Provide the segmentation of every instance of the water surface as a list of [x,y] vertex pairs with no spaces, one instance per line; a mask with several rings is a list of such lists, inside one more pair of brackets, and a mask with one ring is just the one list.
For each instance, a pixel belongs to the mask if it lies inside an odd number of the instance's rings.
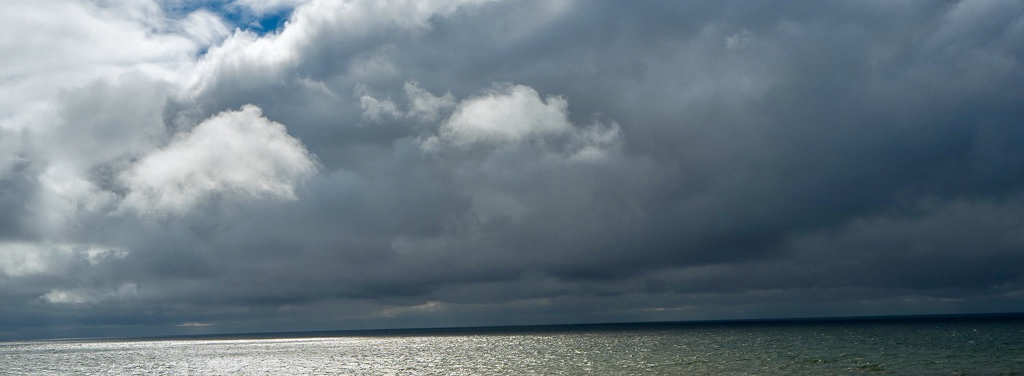
[[991,374],[1024,374],[1024,319],[957,319],[655,324],[632,324],[470,329],[255,335],[235,337],[172,338],[135,340],[72,340],[0,342],[0,374],[147,374],[260,375],[302,374],[403,375],[742,375],[918,374],[922,375]]

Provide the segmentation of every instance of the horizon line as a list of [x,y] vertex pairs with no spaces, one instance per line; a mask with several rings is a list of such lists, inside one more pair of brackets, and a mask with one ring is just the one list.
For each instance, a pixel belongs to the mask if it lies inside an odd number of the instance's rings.
[[47,339],[25,339],[23,340],[56,341],[89,340],[101,341],[110,340],[142,340],[207,339],[278,339],[301,338],[422,336],[465,335],[480,335],[510,333],[554,333],[585,328],[600,331],[612,331],[626,329],[625,327],[647,327],[651,329],[674,326],[769,324],[857,323],[909,321],[975,320],[1024,320],[1024,312],[987,312],[983,313],[925,314],[876,315],[854,316],[823,316],[764,318],[681,320],[661,321],[640,321],[532,324],[457,326],[377,328],[365,329],[338,329],[253,332],[234,332],[195,334],[176,334],[148,336],[55,338]]

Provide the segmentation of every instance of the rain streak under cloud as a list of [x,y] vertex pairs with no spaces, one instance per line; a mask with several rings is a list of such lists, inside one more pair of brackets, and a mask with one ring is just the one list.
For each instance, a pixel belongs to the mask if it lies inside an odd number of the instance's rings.
[[1024,311],[1024,4],[1014,0],[808,2],[804,1],[513,1],[509,0],[163,1],[42,0],[7,4],[0,20],[0,48],[0,327],[0,338],[12,338],[639,321]]

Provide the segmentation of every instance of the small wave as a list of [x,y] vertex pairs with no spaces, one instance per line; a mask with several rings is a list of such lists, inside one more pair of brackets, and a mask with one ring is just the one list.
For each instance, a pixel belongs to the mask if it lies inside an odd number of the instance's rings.
[[856,366],[854,369],[862,371],[873,372],[887,372],[886,368],[880,364],[874,363],[864,363]]

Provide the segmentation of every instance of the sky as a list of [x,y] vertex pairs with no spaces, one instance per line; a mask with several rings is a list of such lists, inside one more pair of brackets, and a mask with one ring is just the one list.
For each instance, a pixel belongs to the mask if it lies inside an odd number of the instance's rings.
[[0,29],[0,339],[539,324],[1014,312],[1024,311],[1024,3],[1016,0],[886,1],[355,0],[337,1],[276,0],[43,0],[4,3]]

